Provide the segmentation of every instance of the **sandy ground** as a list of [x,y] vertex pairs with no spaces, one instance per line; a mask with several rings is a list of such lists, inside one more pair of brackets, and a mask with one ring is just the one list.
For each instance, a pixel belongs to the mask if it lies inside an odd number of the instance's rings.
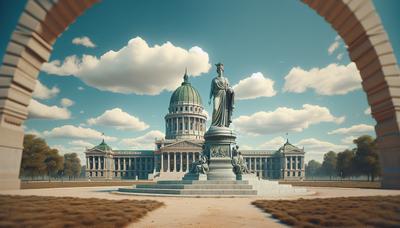
[[67,196],[87,198],[91,197],[108,199],[151,199],[164,202],[166,206],[152,212],[137,223],[131,224],[130,227],[220,227],[224,226],[231,227],[285,227],[277,221],[250,204],[257,199],[287,199],[308,198],[321,198],[380,195],[400,195],[400,190],[363,189],[351,188],[310,187],[308,189],[317,193],[309,196],[273,197],[226,198],[190,198],[168,197],[155,197],[112,194],[109,192],[118,188],[116,187],[77,187],[75,188],[37,189],[32,189],[8,191],[0,191],[0,194],[55,196]]

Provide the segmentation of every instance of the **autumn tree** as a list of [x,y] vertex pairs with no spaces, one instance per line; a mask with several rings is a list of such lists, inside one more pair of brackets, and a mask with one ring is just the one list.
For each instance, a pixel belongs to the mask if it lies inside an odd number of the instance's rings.
[[46,165],[47,175],[49,178],[50,181],[50,177],[56,177],[59,171],[63,169],[63,164],[64,159],[63,156],[60,156],[58,150],[56,149],[49,149],[46,153],[46,157],[45,161],[44,161]]
[[62,156],[59,155],[57,149],[51,149],[47,144],[45,140],[36,136],[31,134],[24,135],[24,147],[22,155],[21,168],[21,176],[31,177],[31,179],[38,176],[54,176],[62,167]]
[[64,168],[63,172],[66,177],[67,175],[69,179],[79,177],[81,170],[81,165],[80,160],[77,154],[75,153],[66,153],[68,154],[64,154]]

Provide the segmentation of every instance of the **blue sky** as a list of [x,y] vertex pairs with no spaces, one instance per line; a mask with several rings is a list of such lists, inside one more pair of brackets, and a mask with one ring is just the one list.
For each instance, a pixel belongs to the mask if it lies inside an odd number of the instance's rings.
[[[376,123],[365,111],[368,107],[366,96],[360,87],[359,76],[350,62],[346,49],[334,30],[320,16],[298,1],[240,1],[185,1],[181,0],[163,1],[105,1],[95,5],[84,14],[61,35],[55,44],[49,65],[39,74],[39,80],[45,87],[35,98],[36,106],[25,124],[27,132],[36,132],[46,139],[48,143],[64,152],[79,152],[82,157],[84,147],[97,144],[100,140],[99,132],[104,132],[111,146],[120,149],[151,149],[153,137],[161,137],[164,130],[164,119],[174,85],[178,85],[187,65],[192,85],[199,90],[206,110],[210,113],[208,98],[210,81],[215,75],[214,63],[223,62],[225,66],[225,73],[232,85],[236,85],[238,98],[234,115],[234,126],[238,133],[238,141],[241,148],[253,148],[274,149],[283,142],[287,131],[292,143],[305,147],[307,160],[314,159],[321,160],[324,153],[331,149],[339,151],[352,146],[350,139],[364,133],[374,135],[372,126]],[[400,2],[394,0],[374,1],[398,58],[400,49],[400,14],[395,10],[400,8]],[[0,55],[4,53],[9,37],[25,4],[25,1],[0,2]],[[88,37],[95,47],[73,44],[73,40],[78,37]],[[62,64],[66,57],[76,55],[72,65]],[[111,49],[117,54],[106,59],[98,60]],[[82,55],[90,55],[94,60],[82,61]],[[143,55],[153,57],[141,61]],[[135,50],[140,56],[131,55]]]

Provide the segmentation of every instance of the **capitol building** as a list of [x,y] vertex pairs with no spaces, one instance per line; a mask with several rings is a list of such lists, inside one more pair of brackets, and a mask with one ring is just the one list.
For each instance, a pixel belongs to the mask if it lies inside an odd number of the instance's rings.
[[[204,110],[200,93],[191,85],[185,72],[183,83],[171,95],[168,111],[165,117],[165,139],[155,139],[155,150],[113,150],[104,140],[98,145],[85,151],[86,159],[86,176],[91,179],[155,179],[176,180],[181,179],[190,169],[193,162],[198,160],[203,148],[207,116]],[[261,178],[268,179],[303,180],[305,175],[304,162],[304,150],[292,145],[288,140],[277,150],[239,150],[242,154],[247,164],[247,168]]]

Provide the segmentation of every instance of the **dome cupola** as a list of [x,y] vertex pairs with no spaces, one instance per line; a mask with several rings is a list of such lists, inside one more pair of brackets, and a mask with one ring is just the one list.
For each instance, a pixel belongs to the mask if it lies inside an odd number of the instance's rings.
[[166,126],[166,139],[204,139],[203,135],[204,135],[206,128],[205,124],[207,118],[202,104],[202,100],[200,95],[198,91],[193,87],[189,81],[189,78],[186,70],[180,87],[178,87],[172,94],[170,100],[169,109],[168,107],[169,113],[165,116]]

